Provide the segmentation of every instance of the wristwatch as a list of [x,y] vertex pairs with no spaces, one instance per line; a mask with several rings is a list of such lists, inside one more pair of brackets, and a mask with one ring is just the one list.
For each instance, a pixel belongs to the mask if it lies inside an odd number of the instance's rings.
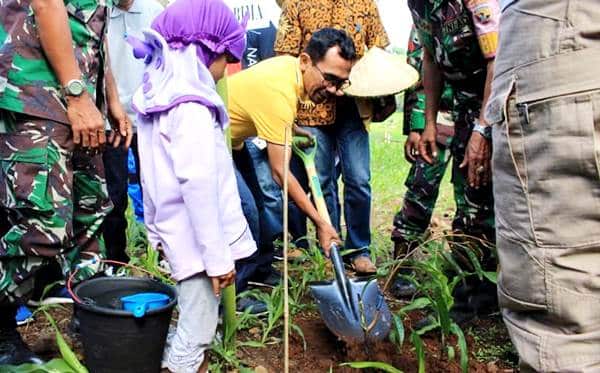
[[86,89],[86,84],[81,80],[77,79],[73,79],[69,81],[68,81],[66,85],[62,87],[62,93],[64,97],[68,96],[72,96],[76,97],[80,96],[84,93]]
[[477,118],[474,121],[474,125],[472,131],[480,133],[485,139],[490,140],[492,136],[492,127],[489,125],[481,125],[481,124]]

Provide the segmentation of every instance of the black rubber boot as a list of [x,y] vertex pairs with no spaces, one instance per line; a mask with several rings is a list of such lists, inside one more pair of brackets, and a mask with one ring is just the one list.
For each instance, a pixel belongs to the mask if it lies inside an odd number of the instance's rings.
[[414,276],[414,271],[408,268],[401,268],[392,283],[389,289],[390,294],[394,297],[398,299],[412,298],[416,294],[417,290],[416,286],[410,281],[403,276]]
[[16,321],[15,319],[17,307],[14,307],[4,307],[0,308],[0,366],[7,365],[18,365],[28,363],[37,364],[41,364],[44,362],[34,354],[24,342],[16,329]]
[[[389,291],[392,296],[398,299],[404,299],[413,297],[416,293],[417,289],[415,285],[404,276],[414,276],[414,271],[409,268],[400,268],[390,287]],[[402,239],[396,238],[394,241],[394,258],[399,259],[404,257],[418,245],[417,240],[410,243]]]

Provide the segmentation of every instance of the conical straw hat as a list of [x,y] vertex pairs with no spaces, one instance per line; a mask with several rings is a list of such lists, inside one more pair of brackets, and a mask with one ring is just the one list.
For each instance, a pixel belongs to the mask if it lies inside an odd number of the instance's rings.
[[387,52],[380,48],[374,47],[369,50],[354,66],[351,71],[349,79],[351,84],[344,92],[350,96],[363,97],[373,97],[390,95],[398,93],[409,88],[417,82],[419,78],[419,72],[408,64],[402,56],[397,55]]

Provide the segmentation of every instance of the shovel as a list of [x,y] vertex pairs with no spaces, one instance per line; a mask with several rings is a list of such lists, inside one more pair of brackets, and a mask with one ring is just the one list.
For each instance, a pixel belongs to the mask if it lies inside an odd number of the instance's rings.
[[[346,342],[353,343],[359,343],[379,341],[387,337],[391,329],[392,323],[392,317],[383,295],[379,288],[375,279],[369,280],[347,279],[338,247],[335,244],[331,246],[330,255],[335,275],[335,280],[313,282],[309,284],[312,295],[318,306],[321,315],[326,325],[337,337]],[[316,152],[316,139],[312,142],[304,136],[295,136],[292,146],[294,153],[304,162],[314,202],[321,217],[330,223],[330,219],[317,174],[314,160]]]

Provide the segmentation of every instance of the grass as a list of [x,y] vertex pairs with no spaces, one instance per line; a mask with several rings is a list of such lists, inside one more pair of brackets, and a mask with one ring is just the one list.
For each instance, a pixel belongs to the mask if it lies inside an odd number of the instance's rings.
[[474,343],[473,356],[478,360],[484,362],[497,361],[501,361],[505,364],[511,367],[516,368],[518,364],[518,355],[516,350],[507,335],[504,326],[500,323],[494,323],[484,328],[482,327],[472,327],[467,329],[466,333],[473,338]]
[[[411,165],[404,157],[404,147],[405,137],[402,133],[402,112],[397,112],[384,123],[371,124],[370,130],[371,162],[372,208],[371,226],[372,230],[372,249],[376,252],[376,256],[385,256],[392,251],[392,244],[390,238],[393,217],[401,208],[406,188],[404,184]],[[453,215],[454,206],[453,193],[450,181],[450,168],[449,166],[443,181],[435,211],[434,216]]]

